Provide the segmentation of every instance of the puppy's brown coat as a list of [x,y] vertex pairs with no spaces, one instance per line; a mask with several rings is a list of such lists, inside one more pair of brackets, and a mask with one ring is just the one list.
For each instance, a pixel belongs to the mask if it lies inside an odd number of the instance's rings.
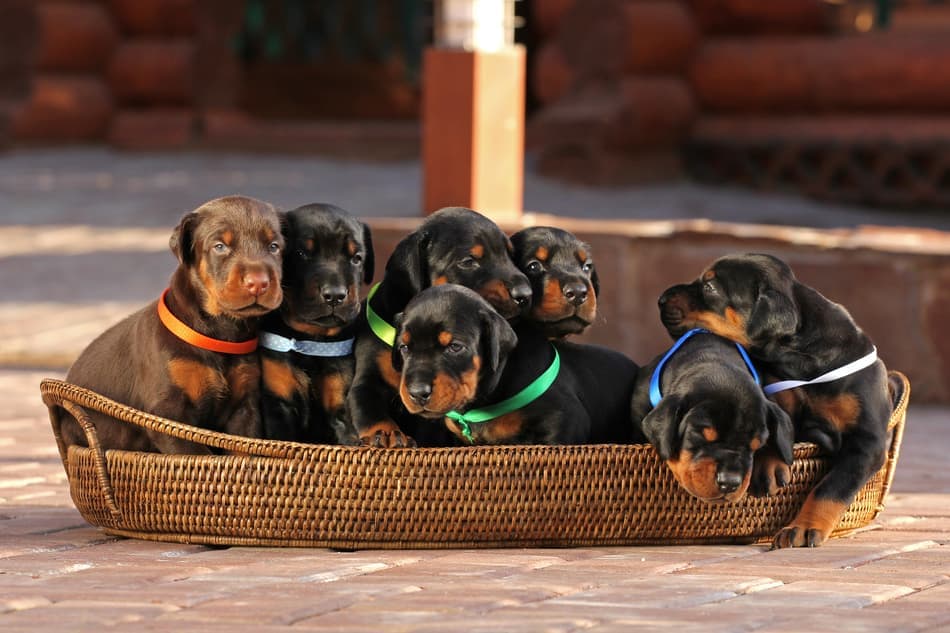
[[[84,350],[67,374],[67,381],[92,390],[128,406],[188,424],[234,434],[255,437],[262,433],[259,408],[260,370],[257,353],[232,354],[200,348],[177,337],[160,321],[156,300],[103,333]],[[270,204],[246,197],[233,196],[213,200],[184,216],[170,238],[170,248],[180,260],[164,299],[171,314],[191,329],[209,338],[230,342],[256,340],[259,317],[279,306],[282,296],[280,285],[282,239],[277,212]],[[206,453],[206,447],[131,426],[90,412],[102,447],[142,451]],[[63,419],[62,436],[66,444],[86,445],[86,436],[75,419]]]

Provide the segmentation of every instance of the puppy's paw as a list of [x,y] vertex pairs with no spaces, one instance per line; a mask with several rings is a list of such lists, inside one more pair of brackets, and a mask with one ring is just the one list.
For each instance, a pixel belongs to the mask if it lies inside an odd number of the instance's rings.
[[806,500],[798,514],[790,524],[779,531],[773,539],[772,549],[778,549],[790,547],[816,547],[822,544],[830,535],[836,526],[847,507],[847,503],[836,499],[818,499],[813,491]]
[[792,525],[784,527],[774,536],[771,548],[772,550],[793,547],[815,547],[819,546],[828,538],[828,534],[819,529]]
[[781,458],[777,453],[768,448],[764,448],[754,455],[752,476],[749,491],[752,496],[759,497],[774,496],[791,481],[791,469]]
[[384,422],[373,426],[360,434],[360,446],[379,448],[409,448],[416,447],[416,443],[413,439],[402,432],[395,423],[389,422]]

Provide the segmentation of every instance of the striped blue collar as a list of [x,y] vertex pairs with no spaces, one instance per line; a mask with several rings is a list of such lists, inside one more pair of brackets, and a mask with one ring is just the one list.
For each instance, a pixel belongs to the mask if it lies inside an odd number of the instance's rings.
[[[695,328],[684,333],[664,355],[658,363],[652,374],[649,387],[649,394],[651,406],[655,408],[659,403],[662,398],[660,387],[660,380],[663,369],[666,363],[687,340],[698,333],[710,333],[709,331],[701,328]],[[736,342],[737,349],[757,384],[761,384],[760,378],[745,349]]]

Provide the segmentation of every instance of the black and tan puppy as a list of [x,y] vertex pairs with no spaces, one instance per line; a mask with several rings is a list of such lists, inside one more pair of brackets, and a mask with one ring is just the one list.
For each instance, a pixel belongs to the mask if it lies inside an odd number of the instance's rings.
[[[888,435],[887,426],[892,409],[886,369],[870,339],[854,322],[847,310],[796,279],[789,266],[778,258],[760,253],[724,256],[710,265],[695,282],[669,288],[660,299],[661,320],[673,337],[691,328],[703,327],[745,346],[766,374],[783,383],[766,385],[765,390],[792,417],[798,441],[812,442],[832,456],[831,470],[819,481],[792,522],[775,536],[772,547],[818,546],[827,538],[859,490],[884,462]],[[765,471],[782,472],[779,466],[767,465]]]
[[515,266],[511,258],[511,242],[493,221],[470,209],[451,206],[435,212],[397,245],[387,263],[384,278],[371,292],[366,302],[366,317],[361,323],[356,342],[356,367],[354,380],[347,399],[348,411],[363,445],[380,447],[413,446],[412,429],[401,429],[396,419],[401,413],[398,394],[399,374],[392,366],[393,319],[417,293],[430,286],[453,283],[472,288],[482,296],[505,318],[519,317],[530,306],[531,290],[527,278]]
[[549,338],[561,338],[568,335],[581,333],[591,325],[596,317],[599,282],[589,246],[571,233],[559,228],[540,226],[522,229],[511,236],[515,263],[527,276],[531,283],[533,296],[531,308],[526,318],[538,325]]
[[[256,350],[259,318],[281,304],[281,253],[283,244],[278,215],[272,205],[246,197],[234,196],[213,200],[184,216],[170,238],[170,246],[180,262],[163,297],[104,332],[85,349],[67,373],[67,380],[137,409],[196,426],[243,436],[260,437],[262,433],[259,406],[260,366]],[[92,416],[103,448],[149,451],[207,453],[207,447],[122,424],[102,415]],[[86,445],[86,437],[76,421],[65,418],[61,432],[67,444]]]
[[637,364],[619,352],[596,346],[549,341],[536,327],[521,327],[515,330],[482,298],[465,287],[450,284],[426,289],[411,300],[397,320],[396,346],[393,352],[393,366],[400,372],[399,397],[409,413],[444,425],[464,444],[552,444],[633,443],[635,439],[628,409],[637,373]]
[[370,228],[342,209],[331,204],[310,204],[287,212],[283,217],[282,226],[286,247],[283,262],[283,302],[279,310],[265,317],[260,338],[263,383],[262,392],[262,410],[266,438],[317,443],[356,443],[357,439],[345,414],[345,395],[352,381],[355,364],[353,353],[356,323],[361,311],[361,285],[373,281],[374,257]]
[[709,502],[737,501],[745,494],[753,479],[753,455],[768,442],[777,449],[783,463],[791,465],[794,432],[788,415],[777,405],[766,398],[761,389],[758,373],[743,351],[733,342],[703,330],[691,330],[683,335],[671,349],[640,370],[632,403],[632,417],[682,486],[694,496]]

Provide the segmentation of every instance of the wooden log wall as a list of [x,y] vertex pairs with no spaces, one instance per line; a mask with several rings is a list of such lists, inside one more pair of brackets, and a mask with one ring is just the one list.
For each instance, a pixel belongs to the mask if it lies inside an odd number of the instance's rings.
[[699,35],[687,2],[675,0],[587,0],[546,4],[547,0],[535,0],[536,11],[543,6],[540,30],[547,35],[537,53],[531,73],[532,87],[543,107],[529,124],[529,146],[537,151],[539,169],[548,175],[593,184],[614,184],[666,178],[679,173],[678,147],[688,134],[695,112],[694,100],[685,74]]
[[53,143],[107,140],[117,147],[143,149],[179,147],[191,142],[195,125],[195,41],[194,8],[196,0],[41,0],[29,4],[38,28],[32,36],[37,48],[32,57],[26,98],[15,108],[11,124],[11,137],[16,141]]
[[895,27],[865,32],[855,28],[854,15],[839,12],[847,7],[817,0],[790,0],[786,2],[755,2],[751,0],[690,0],[695,16],[705,34],[688,67],[688,80],[701,112],[694,125],[687,154],[691,175],[706,181],[740,183],[767,189],[791,189],[834,201],[878,205],[945,207],[950,197],[950,116],[950,41],[943,30]]
[[90,141],[102,138],[113,115],[114,107],[111,93],[102,75],[117,42],[117,33],[108,10],[100,2],[90,1],[46,1],[35,4],[35,14],[38,25],[35,67],[28,96],[16,111],[12,126],[13,140],[56,142]]
[[115,146],[128,149],[165,149],[185,146],[193,139],[196,123],[195,107],[196,97],[196,57],[195,26],[196,0],[108,0],[123,37],[112,58],[108,71],[108,80],[118,105],[118,111],[109,131],[108,140]]
[[2,17],[0,21],[0,149],[10,144],[16,117],[29,96],[36,52],[35,47],[38,30],[38,23],[32,0],[10,0],[3,4]]

